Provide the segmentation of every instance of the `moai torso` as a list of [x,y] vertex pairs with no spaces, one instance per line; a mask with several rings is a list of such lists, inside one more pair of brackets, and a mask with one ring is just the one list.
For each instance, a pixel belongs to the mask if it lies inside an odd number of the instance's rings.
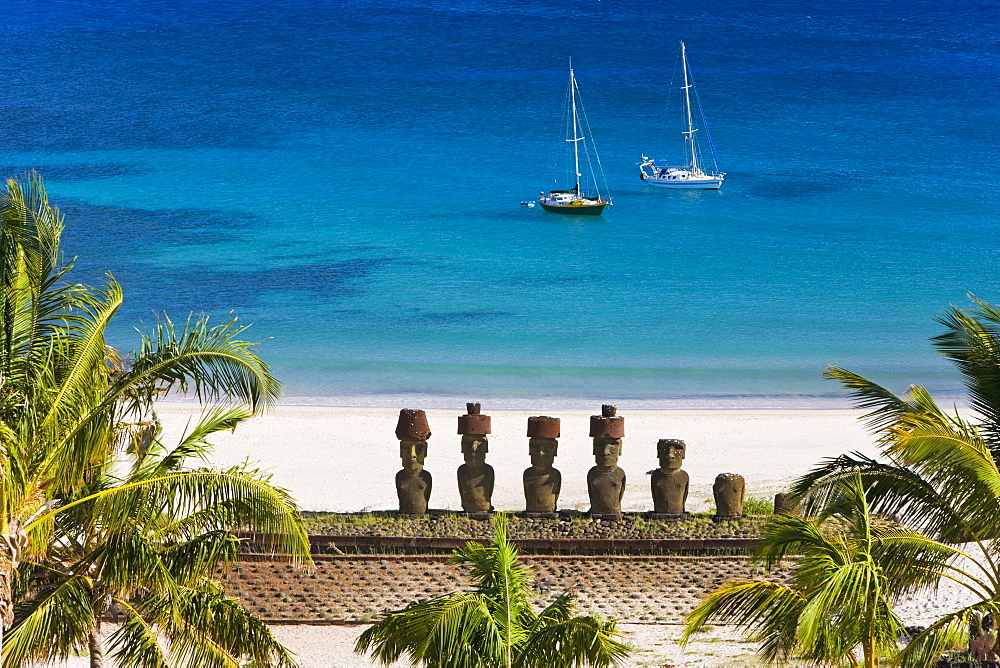
[[459,488],[463,510],[467,512],[488,512],[493,510],[491,499],[494,487],[494,470],[488,463],[477,467],[464,464],[459,467],[457,474]]
[[625,492],[626,478],[624,470],[617,466],[608,467],[594,466],[588,473],[587,479],[588,483],[588,491],[591,503],[590,514],[621,514],[621,501]]
[[400,513],[408,515],[422,515],[427,513],[432,484],[432,477],[429,472],[422,470],[418,472],[403,469],[397,473],[395,479]]
[[523,481],[525,497],[525,511],[536,513],[552,513],[556,512],[559,494],[561,489],[561,473],[553,467],[539,470],[529,466],[523,473]]
[[681,515],[685,513],[685,506],[689,488],[689,477],[686,471],[680,470],[665,472],[659,468],[651,473],[651,487],[655,514]]

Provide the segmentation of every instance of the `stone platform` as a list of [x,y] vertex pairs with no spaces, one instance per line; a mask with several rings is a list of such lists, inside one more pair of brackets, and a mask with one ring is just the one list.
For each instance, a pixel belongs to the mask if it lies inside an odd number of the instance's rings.
[[[277,561],[247,557],[220,577],[230,595],[240,599],[247,608],[269,623],[363,623],[387,609],[398,609],[413,601],[466,589],[470,585],[460,565],[447,564],[447,555],[354,555],[318,555],[312,570]],[[625,623],[678,623],[708,593],[727,581],[766,575],[768,579],[783,580],[788,574],[782,570],[767,574],[745,556],[541,556],[522,556],[535,573],[533,582],[538,610],[563,591],[576,595],[579,614],[600,614]]]

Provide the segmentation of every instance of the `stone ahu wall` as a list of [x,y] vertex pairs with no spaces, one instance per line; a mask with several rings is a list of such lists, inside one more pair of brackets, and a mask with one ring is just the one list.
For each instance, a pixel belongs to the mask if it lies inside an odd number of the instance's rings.
[[[248,609],[270,623],[357,623],[369,621],[385,610],[400,609],[409,603],[465,589],[470,585],[460,566],[448,563],[445,555],[359,555],[329,556],[319,556],[312,570],[268,560],[239,562],[230,572],[221,575],[228,594],[239,599]],[[789,575],[782,569],[769,574],[743,556],[691,557],[622,557],[610,556],[586,557],[524,556],[524,561],[534,572],[535,607],[540,608],[565,591],[576,596],[580,614],[599,614],[626,623],[678,623],[708,593],[729,580],[761,576],[781,582]]]
[[[618,464],[625,436],[625,418],[618,415],[616,406],[604,405],[600,414],[589,417],[595,465],[585,474],[591,506],[588,512],[595,519],[617,520],[621,515],[621,504],[626,484],[626,473]],[[525,517],[553,518],[558,516],[558,502],[563,473],[554,467],[560,434],[560,418],[533,415],[526,421],[530,464],[523,474],[524,506],[516,509]],[[458,468],[457,477],[462,507],[467,514],[485,516],[494,510],[492,499],[495,480],[495,470],[486,462],[491,430],[491,416],[482,414],[480,403],[468,403],[466,415],[458,416],[458,432],[465,463]],[[395,433],[399,443],[402,468],[395,476],[399,513],[405,515],[423,515],[428,512],[432,489],[432,474],[424,468],[431,431],[425,411],[416,409],[401,409]],[[657,519],[685,519],[690,476],[681,468],[687,449],[683,440],[664,438],[657,443],[658,468],[651,472],[650,516]],[[744,477],[736,473],[719,473],[713,485],[718,520],[742,517],[746,492]],[[790,511],[794,508],[782,498],[782,510]]]

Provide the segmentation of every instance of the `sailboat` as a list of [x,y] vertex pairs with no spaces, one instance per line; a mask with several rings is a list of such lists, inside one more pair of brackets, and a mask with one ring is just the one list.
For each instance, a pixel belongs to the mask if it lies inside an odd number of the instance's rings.
[[[570,100],[571,134],[567,141],[573,144],[574,168],[572,180],[574,186],[568,190],[552,190],[547,194],[543,191],[539,196],[539,202],[543,209],[550,212],[579,215],[601,215],[605,207],[611,205],[610,197],[606,201],[597,189],[597,181],[594,177],[589,152],[584,144],[587,165],[589,169],[595,193],[594,195],[585,195],[581,188],[581,177],[580,150],[581,142],[585,142],[586,137],[580,135],[584,125],[589,129],[585,113],[582,124],[578,112],[578,102],[579,90],[571,63],[570,65],[569,96]],[[594,146],[594,155],[600,172],[600,161]]]
[[[639,163],[641,179],[647,184],[661,187],[679,189],[719,189],[726,174],[719,172],[717,158],[714,147],[687,62],[685,44],[680,42],[683,77],[682,95],[684,102],[686,129],[683,133],[684,151],[687,161],[686,165],[669,165],[666,160],[657,160],[642,156],[643,162]],[[707,165],[700,152],[697,133],[700,129],[695,127],[691,95],[693,89],[699,118],[712,153],[712,169],[706,172],[702,165]]]

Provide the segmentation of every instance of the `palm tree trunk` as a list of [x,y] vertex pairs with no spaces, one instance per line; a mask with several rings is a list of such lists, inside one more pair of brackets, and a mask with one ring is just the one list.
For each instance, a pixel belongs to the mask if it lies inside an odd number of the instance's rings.
[[874,641],[873,637],[869,636],[862,641],[862,648],[864,656],[864,664],[865,668],[876,668],[877,664],[877,657],[875,656]]
[[98,631],[96,629],[88,632],[88,642],[90,657],[90,668],[103,668],[103,649],[98,635]]
[[100,586],[94,582],[91,587],[91,611],[93,623],[91,629],[88,633],[88,644],[90,659],[90,668],[103,668],[103,648],[100,641],[101,623],[102,616],[104,612],[103,604],[103,599],[99,594]]

